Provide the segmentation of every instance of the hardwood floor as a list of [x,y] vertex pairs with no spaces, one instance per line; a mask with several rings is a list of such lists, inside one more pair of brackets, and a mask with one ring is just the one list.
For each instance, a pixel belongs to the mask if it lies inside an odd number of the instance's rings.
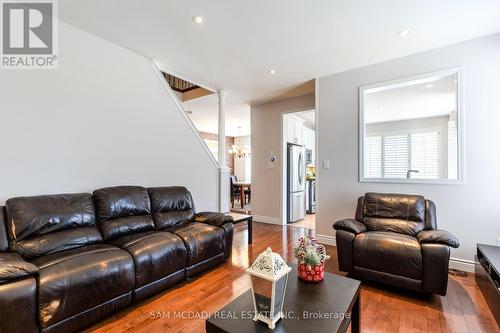
[[288,224],[288,226],[293,227],[297,227],[311,229],[315,229],[315,214],[306,214],[304,218],[304,219],[301,220],[293,223]]
[[[296,240],[304,234],[305,229],[293,227],[284,227],[254,222],[254,232],[253,245],[247,246],[247,230],[244,224],[235,227],[234,245],[231,259],[219,266],[189,282],[186,282],[152,298],[131,307],[90,328],[88,332],[204,332],[205,321],[203,317],[219,309],[250,288],[250,280],[244,269],[269,245],[287,260],[293,262],[293,246]],[[363,283],[361,294],[361,332],[500,332],[498,327],[471,273],[465,277],[450,276],[447,297],[428,296],[374,283]],[[329,272],[338,273],[336,254],[336,248],[328,246],[327,251],[332,257],[327,263],[326,267]],[[202,318],[194,318],[196,310],[200,312]],[[306,232],[315,233],[311,229]]]

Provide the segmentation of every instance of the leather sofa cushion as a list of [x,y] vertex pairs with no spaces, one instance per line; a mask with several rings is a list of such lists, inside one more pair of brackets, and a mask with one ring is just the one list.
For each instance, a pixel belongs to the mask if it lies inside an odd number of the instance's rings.
[[364,197],[364,202],[363,221],[369,231],[389,231],[407,234],[414,236],[425,227],[425,223],[426,205],[424,197],[416,195],[392,194],[367,193]]
[[157,230],[166,230],[169,228],[174,227],[179,224],[189,221],[193,218],[194,214],[192,210],[187,210],[185,211],[175,211],[163,212],[153,213],[153,217],[155,224]]
[[10,281],[27,277],[32,276],[38,273],[38,268],[34,265],[26,261],[22,258],[20,254],[16,253],[0,253],[0,284]]
[[144,215],[142,216],[131,216],[103,221],[98,222],[102,233],[104,238],[108,241],[128,234],[132,234],[137,232],[150,231],[154,230],[154,224],[152,219],[150,215]]
[[425,202],[426,204],[425,230],[430,230],[437,229],[436,207],[433,201],[429,200],[426,200]]
[[157,230],[164,230],[168,228],[173,227],[178,224],[192,219],[195,211],[192,197],[189,191],[185,187],[177,186],[173,186],[169,187],[160,187],[148,188],[148,192],[151,200],[152,213],[155,224]]
[[421,248],[420,244],[416,238],[407,235],[390,232],[383,232],[372,231],[364,233],[358,234],[354,240],[353,250],[354,264],[355,266],[406,277],[418,280],[421,280],[423,276]]
[[18,252],[25,258],[29,259],[58,252],[89,245],[101,243],[102,241],[102,237],[96,226],[84,227],[60,231],[42,235],[38,237],[31,238],[16,242],[11,242],[11,250]]
[[7,222],[5,206],[0,206],[0,252],[4,252],[8,250],[9,246],[8,238],[7,235],[6,222]]
[[180,237],[183,241],[187,249],[187,267],[193,265],[216,256],[224,252],[226,243],[225,238],[225,232],[223,228],[202,223],[194,222],[188,222],[170,229],[168,230]]
[[148,193],[145,188],[137,186],[118,186],[114,187],[104,188],[94,191],[94,199],[96,207],[96,214],[99,227],[105,240],[109,240],[117,238],[124,235],[143,231],[154,230],[154,224],[151,215],[151,207]]
[[367,193],[364,197],[364,218],[370,217],[371,218],[398,219],[419,222],[425,222],[425,199],[423,196],[415,195],[393,194]]
[[364,224],[368,230],[373,231],[385,231],[399,233],[404,234],[415,237],[420,231],[424,229],[424,223],[405,220],[399,219],[377,218],[364,218]]
[[78,247],[102,242],[102,237],[97,228],[95,221],[95,215],[92,195],[87,193],[65,194],[15,198],[7,200],[6,207],[9,232],[11,240],[10,249],[19,253],[26,258],[31,258]]
[[69,194],[47,195],[28,197],[18,197],[7,200],[6,205],[9,233],[12,239],[18,241],[57,231],[65,230],[73,228],[89,226],[95,225],[95,215],[92,195],[87,193],[82,193],[78,194]]
[[134,286],[135,279],[134,274],[134,263],[131,257],[127,252],[113,246],[104,244],[98,244],[56,253],[38,258],[32,261],[39,269],[39,288],[38,292],[39,302],[39,314],[42,328],[45,328],[62,320],[82,312],[131,291]]
[[135,268],[135,288],[138,288],[160,279],[178,271],[185,269],[186,263],[187,252],[183,242],[179,237],[171,233],[154,231],[148,231],[124,236],[114,240],[111,244],[126,250],[133,257]]

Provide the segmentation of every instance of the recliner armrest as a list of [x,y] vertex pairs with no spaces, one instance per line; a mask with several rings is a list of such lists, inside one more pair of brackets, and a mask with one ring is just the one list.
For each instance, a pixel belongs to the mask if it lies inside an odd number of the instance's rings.
[[26,277],[31,276],[38,273],[38,267],[30,263],[25,261],[20,254],[16,253],[0,253],[0,284],[11,281]]
[[234,222],[234,220],[232,216],[223,213],[213,212],[202,212],[195,214],[195,215],[192,219],[193,221],[198,222],[205,223],[216,226],[221,226],[226,223],[230,222],[230,223]]
[[335,230],[343,230],[356,234],[363,233],[367,231],[367,230],[366,226],[362,223],[353,219],[345,219],[335,222],[333,226]]
[[443,230],[421,230],[417,235],[418,242],[422,244],[425,243],[437,243],[447,245],[454,248],[459,248],[460,244],[458,240],[454,235],[447,231]]

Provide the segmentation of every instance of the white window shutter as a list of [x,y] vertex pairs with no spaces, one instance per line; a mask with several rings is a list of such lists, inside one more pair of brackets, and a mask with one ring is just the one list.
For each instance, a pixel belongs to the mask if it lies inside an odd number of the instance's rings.
[[406,178],[409,164],[409,148],[408,135],[387,135],[383,137],[383,164],[384,172],[383,174],[384,178]]
[[365,153],[364,174],[366,178],[382,178],[382,159],[381,155],[382,143],[382,136],[368,136],[365,141]]
[[438,179],[440,171],[439,168],[439,157],[438,144],[439,136],[437,131],[426,131],[428,132],[413,133],[410,135],[411,141],[411,169],[419,171],[416,173],[412,173],[410,178],[425,179]]
[[448,179],[458,179],[458,148],[457,143],[458,139],[457,136],[456,121],[449,121],[448,124]]
[[388,134],[368,136],[365,141],[365,148],[364,178],[383,178],[406,179],[408,170],[415,170],[419,173],[411,173],[409,177],[420,179],[436,179],[440,177],[439,142],[439,131],[422,131],[417,132],[398,134]]

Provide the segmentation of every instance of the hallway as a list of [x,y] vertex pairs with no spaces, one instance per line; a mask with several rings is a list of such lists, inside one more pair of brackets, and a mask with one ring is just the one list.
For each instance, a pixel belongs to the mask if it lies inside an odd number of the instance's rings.
[[289,223],[288,226],[295,227],[305,228],[315,230],[315,214],[306,214],[304,218],[304,219],[301,220],[293,223]]

